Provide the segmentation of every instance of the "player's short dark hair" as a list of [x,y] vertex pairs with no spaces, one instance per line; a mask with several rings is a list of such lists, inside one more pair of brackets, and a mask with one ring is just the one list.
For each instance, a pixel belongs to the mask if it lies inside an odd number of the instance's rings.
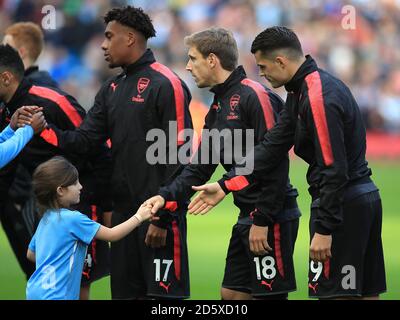
[[212,53],[216,55],[220,60],[222,66],[225,70],[232,71],[235,69],[238,63],[238,51],[237,44],[231,31],[221,28],[210,28],[205,30],[198,32],[184,38],[184,41],[187,46],[194,46],[202,54],[203,58],[205,58]]
[[67,187],[73,185],[78,181],[79,175],[77,169],[67,160],[61,156],[56,156],[39,165],[35,170],[33,176],[33,189],[38,205],[40,215],[43,215],[48,209],[59,209],[60,205],[57,199],[57,187]]
[[104,17],[104,21],[106,24],[112,21],[115,21],[125,26],[127,26],[139,32],[144,36],[146,40],[152,37],[155,37],[156,33],[154,27],[150,18],[141,8],[137,7],[129,6],[119,8],[114,8],[107,12]]
[[278,50],[286,50],[292,58],[298,58],[303,56],[301,44],[296,34],[290,29],[286,27],[280,26],[275,26],[266,29],[257,35],[253,42],[251,47],[251,51],[254,55],[259,49],[263,54],[268,55],[273,53]]
[[23,78],[24,74],[24,65],[17,51],[9,45],[5,45],[1,44],[0,47],[0,72],[8,71],[12,72],[17,79],[20,80]]

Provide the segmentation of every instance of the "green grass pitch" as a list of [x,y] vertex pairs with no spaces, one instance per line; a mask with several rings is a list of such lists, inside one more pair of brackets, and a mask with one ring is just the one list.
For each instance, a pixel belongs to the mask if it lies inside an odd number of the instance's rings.
[[[224,270],[225,257],[232,227],[237,217],[238,211],[232,204],[231,197],[227,197],[224,202],[205,216],[188,216],[188,242],[190,263],[191,299],[220,299],[219,292]],[[400,251],[398,247],[400,240],[400,210],[398,181],[400,181],[400,164],[392,162],[373,162],[369,164],[373,171],[373,179],[380,189],[383,202],[383,237],[388,291],[380,297],[386,299],[400,299]],[[305,179],[306,166],[303,161],[292,161],[290,173],[292,183],[298,188],[300,195],[298,200],[302,213],[301,222],[294,257],[298,291],[289,294],[289,299],[307,299],[307,286],[308,246],[309,238],[308,234],[309,204],[310,200]],[[19,299],[25,299],[25,280],[2,229],[0,228],[0,300]],[[91,299],[110,299],[109,276],[92,284]],[[219,168],[214,177],[219,177],[223,171]]]

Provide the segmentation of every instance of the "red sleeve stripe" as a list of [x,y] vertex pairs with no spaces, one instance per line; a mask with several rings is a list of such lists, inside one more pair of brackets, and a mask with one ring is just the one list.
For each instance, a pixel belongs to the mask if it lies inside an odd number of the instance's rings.
[[278,270],[282,278],[286,277],[285,276],[284,271],[284,266],[281,249],[281,239],[280,224],[278,223],[277,222],[274,226],[274,243],[275,255],[277,263]]
[[173,212],[177,210],[178,206],[176,201],[166,201],[164,208],[166,210]]
[[177,133],[178,139],[177,144],[182,145],[185,141],[181,138],[181,134],[185,128],[184,123],[184,100],[185,102],[183,88],[180,80],[170,69],[163,65],[155,61],[151,66],[152,69],[160,73],[169,79],[172,85],[174,93],[175,101],[176,116],[177,126]]
[[54,90],[44,87],[32,86],[28,93],[39,96],[46,99],[50,100],[58,105],[63,111],[74,125],[75,127],[79,127],[82,121],[82,119],[80,115],[77,111],[68,100],[67,98]]
[[330,275],[330,259],[329,259],[325,261],[324,264],[324,274],[326,279],[329,279]]
[[172,228],[174,240],[174,262],[175,276],[178,281],[180,281],[181,277],[181,247],[180,234],[178,226],[176,220],[175,220],[173,221],[172,222]]
[[332,165],[334,161],[330,138],[329,133],[325,111],[325,107],[322,92],[322,85],[319,73],[316,71],[306,76],[305,80],[307,84],[308,88],[308,93],[312,114],[313,116],[318,138],[320,145],[324,162],[326,166]]
[[259,83],[255,81],[246,78],[241,81],[242,85],[243,84],[250,87],[251,88],[256,92],[258,99],[262,107],[263,112],[266,126],[269,131],[275,124],[274,114],[272,106],[269,97],[268,93],[264,87]]
[[249,184],[249,183],[245,176],[237,176],[229,180],[226,180],[225,183],[226,188],[230,191],[239,191],[248,186]]
[[58,147],[58,139],[56,134],[53,129],[46,129],[42,131],[40,135],[46,142],[53,145],[54,146]]

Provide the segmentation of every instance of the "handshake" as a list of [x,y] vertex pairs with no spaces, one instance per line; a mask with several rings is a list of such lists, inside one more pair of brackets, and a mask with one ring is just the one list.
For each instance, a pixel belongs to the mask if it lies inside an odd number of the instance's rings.
[[[199,214],[203,215],[207,213],[221,201],[226,197],[224,192],[218,183],[210,183],[199,186],[192,186],[192,189],[199,192],[196,196],[190,203],[188,207],[189,214],[193,214],[195,215]],[[157,213],[157,211],[164,208],[166,204],[166,200],[160,195],[157,195],[150,198],[143,203],[143,207],[144,206],[151,208],[151,212],[153,215]]]
[[154,215],[158,212],[158,210],[164,207],[165,202],[164,198],[158,195],[151,198],[145,201],[139,208],[135,215],[134,215],[139,222],[140,224],[144,221],[148,220],[152,221],[159,220],[159,217]]
[[10,126],[14,131],[21,127],[23,127],[26,125],[30,125],[33,129],[35,134],[37,134],[47,127],[47,123],[42,112],[43,108],[36,106],[23,106],[15,111],[11,118]]

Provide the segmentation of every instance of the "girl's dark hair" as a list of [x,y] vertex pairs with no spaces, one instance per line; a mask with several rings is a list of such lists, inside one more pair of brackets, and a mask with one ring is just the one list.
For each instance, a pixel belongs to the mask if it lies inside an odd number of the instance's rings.
[[146,40],[152,37],[155,37],[156,33],[155,29],[149,16],[140,8],[129,6],[121,8],[114,8],[107,12],[104,18],[104,21],[106,24],[112,21],[115,21],[123,25],[134,29],[142,34]]
[[38,166],[34,172],[33,177],[33,188],[38,204],[40,217],[49,209],[59,209],[60,205],[57,199],[57,187],[67,187],[76,183],[79,177],[77,169],[67,160],[64,157],[56,156]]

